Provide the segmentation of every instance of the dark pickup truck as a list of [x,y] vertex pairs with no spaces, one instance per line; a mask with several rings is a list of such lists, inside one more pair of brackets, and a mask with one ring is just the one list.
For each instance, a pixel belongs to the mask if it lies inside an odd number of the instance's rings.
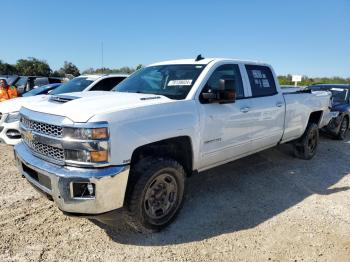
[[337,117],[333,118],[326,127],[325,130],[331,134],[336,138],[341,140],[345,139],[349,129],[350,111],[350,97],[349,93],[350,89],[350,84],[324,84],[320,85],[315,85],[308,87],[314,91],[324,90],[331,91],[332,95],[332,106],[331,111],[338,112]]

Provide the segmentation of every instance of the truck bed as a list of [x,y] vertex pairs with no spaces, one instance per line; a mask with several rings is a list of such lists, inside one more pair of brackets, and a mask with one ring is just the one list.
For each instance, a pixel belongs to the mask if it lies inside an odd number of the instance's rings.
[[302,90],[296,90],[292,88],[288,90],[284,90],[283,95],[285,102],[286,106],[285,125],[285,130],[282,138],[282,142],[286,142],[300,137],[303,133],[306,127],[310,113],[315,111],[324,110],[319,126],[320,128],[328,124],[329,120],[328,116],[330,99],[331,94],[329,92],[321,91],[311,91],[306,89]]

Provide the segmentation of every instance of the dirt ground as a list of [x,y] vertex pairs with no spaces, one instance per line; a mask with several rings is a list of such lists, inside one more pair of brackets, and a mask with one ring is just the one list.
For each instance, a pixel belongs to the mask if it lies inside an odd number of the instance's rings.
[[342,142],[323,137],[316,157],[310,161],[299,160],[292,157],[288,146],[280,146],[231,163],[189,178],[185,204],[176,221],[164,231],[155,234],[143,235],[130,229],[121,222],[112,228],[91,220],[64,216],[55,205],[36,192],[18,173],[14,164],[11,147],[0,145],[0,261],[199,261],[350,261],[350,140]]

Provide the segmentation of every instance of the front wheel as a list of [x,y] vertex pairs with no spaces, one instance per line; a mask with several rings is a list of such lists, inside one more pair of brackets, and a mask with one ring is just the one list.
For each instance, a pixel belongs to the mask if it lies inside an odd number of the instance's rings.
[[185,188],[185,172],[183,167],[175,160],[169,159],[154,158],[150,157],[141,160],[132,170],[130,177],[127,193],[126,205],[127,213],[127,223],[140,232],[153,232],[161,230],[173,221],[179,210],[182,204]]
[[319,132],[317,124],[313,123],[309,123],[302,137],[297,140],[294,144],[294,152],[295,156],[301,159],[308,160],[312,158],[313,158],[316,153],[318,147],[319,139]]
[[349,125],[349,121],[347,117],[343,117],[342,121],[340,125],[338,133],[336,134],[336,138],[340,140],[344,140],[346,137],[348,130]]

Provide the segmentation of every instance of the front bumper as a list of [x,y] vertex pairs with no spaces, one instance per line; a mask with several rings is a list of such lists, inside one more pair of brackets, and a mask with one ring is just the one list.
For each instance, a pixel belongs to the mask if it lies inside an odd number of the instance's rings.
[[334,111],[324,112],[320,125],[320,128],[322,128],[330,124],[330,122],[334,119],[338,117],[339,113],[340,112]]
[[[55,165],[33,156],[24,143],[21,143],[15,146],[14,151],[18,167],[21,173],[27,180],[31,184],[37,189],[43,193],[50,196],[61,210],[65,212],[71,213],[91,215],[96,215],[104,213],[123,207],[125,194],[129,175],[129,166],[118,166],[99,168],[80,168]],[[78,198],[73,196],[72,191],[73,183],[91,183],[95,185],[95,196],[92,198]]]
[[343,119],[343,115],[339,114],[338,115],[334,117],[329,121],[328,125],[324,127],[324,131],[325,131],[331,134],[337,134],[339,130],[340,126],[341,123]]

